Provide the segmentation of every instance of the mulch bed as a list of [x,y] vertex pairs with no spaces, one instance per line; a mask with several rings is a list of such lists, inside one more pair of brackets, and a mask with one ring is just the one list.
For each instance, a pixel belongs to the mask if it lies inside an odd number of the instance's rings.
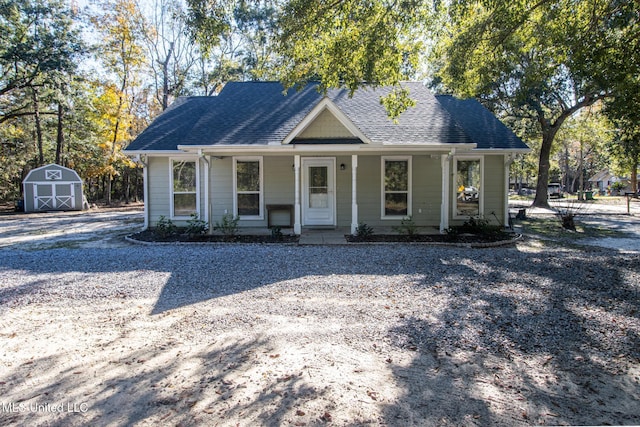
[[[349,243],[440,243],[480,245],[501,242],[509,242],[515,240],[519,235],[511,233],[499,233],[497,234],[469,234],[451,235],[429,234],[402,235],[392,234],[376,234],[364,237],[345,234],[345,241]],[[215,243],[219,242],[244,243],[298,243],[300,237],[296,235],[284,235],[278,238],[268,235],[238,235],[234,236],[214,235],[191,235],[183,233],[175,234],[165,237],[160,237],[152,230],[144,230],[128,237],[134,240],[148,242],[156,242]]]
[[160,237],[152,230],[146,230],[129,236],[130,239],[146,242],[194,242],[209,243],[224,242],[247,243],[297,243],[300,236],[292,235],[284,235],[278,238],[270,235],[238,235],[234,236],[214,235],[201,235],[175,234],[165,237]]
[[496,234],[464,234],[458,235],[436,234],[418,234],[410,236],[408,235],[392,235],[382,234],[363,237],[351,235],[345,235],[346,240],[351,243],[376,242],[384,243],[385,242],[411,242],[434,243],[472,244],[479,244],[509,241],[516,239],[518,235],[511,233],[498,233]]

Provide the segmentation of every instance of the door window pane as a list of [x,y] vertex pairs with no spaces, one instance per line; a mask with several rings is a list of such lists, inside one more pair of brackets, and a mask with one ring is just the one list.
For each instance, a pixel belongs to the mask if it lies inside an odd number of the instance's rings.
[[309,208],[317,208],[321,209],[328,208],[329,204],[328,185],[328,168],[325,166],[309,166]]

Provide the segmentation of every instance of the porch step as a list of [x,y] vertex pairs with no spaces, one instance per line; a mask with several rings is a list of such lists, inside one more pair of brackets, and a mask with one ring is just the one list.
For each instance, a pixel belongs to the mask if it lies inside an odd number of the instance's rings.
[[339,245],[346,244],[345,234],[349,233],[348,228],[337,228],[317,229],[303,229],[300,236],[299,244],[304,245]]

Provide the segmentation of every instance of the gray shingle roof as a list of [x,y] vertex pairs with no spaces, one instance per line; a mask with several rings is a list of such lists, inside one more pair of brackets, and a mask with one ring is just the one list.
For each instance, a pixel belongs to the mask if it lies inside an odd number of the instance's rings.
[[447,110],[454,120],[456,120],[463,128],[466,133],[477,145],[477,149],[528,149],[527,145],[499,120],[487,109],[475,99],[459,99],[449,95],[439,95],[435,97]]
[[[273,82],[232,82],[227,84],[218,96],[181,98],[162,114],[128,146],[127,151],[142,151],[147,150],[162,151],[177,150],[178,145],[210,146],[257,145],[280,144],[325,96],[317,90],[318,84],[310,84],[299,90],[291,89],[285,94],[281,84]],[[490,145],[494,148],[526,148],[520,140],[507,139],[507,146],[502,146],[501,139],[504,134],[504,126],[487,110],[480,115],[478,108],[435,97],[422,83],[403,83],[410,91],[410,95],[417,104],[402,114],[397,124],[388,118],[386,111],[380,103],[380,97],[389,93],[391,88],[364,89],[356,91],[353,97],[349,97],[346,90],[329,90],[326,95],[373,144],[435,144],[478,143],[479,148]],[[462,107],[483,119],[479,122],[491,136],[483,135],[483,130],[473,126],[470,133],[465,121],[453,120],[452,116],[459,116],[457,109]]]

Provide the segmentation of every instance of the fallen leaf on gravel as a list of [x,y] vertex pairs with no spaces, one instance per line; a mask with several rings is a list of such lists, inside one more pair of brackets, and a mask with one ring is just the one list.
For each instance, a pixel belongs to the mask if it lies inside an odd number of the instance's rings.
[[305,412],[301,410],[297,410],[296,413],[297,416],[303,416],[307,414]]
[[321,420],[325,421],[326,422],[330,422],[332,419],[331,413],[325,412],[321,418]]

